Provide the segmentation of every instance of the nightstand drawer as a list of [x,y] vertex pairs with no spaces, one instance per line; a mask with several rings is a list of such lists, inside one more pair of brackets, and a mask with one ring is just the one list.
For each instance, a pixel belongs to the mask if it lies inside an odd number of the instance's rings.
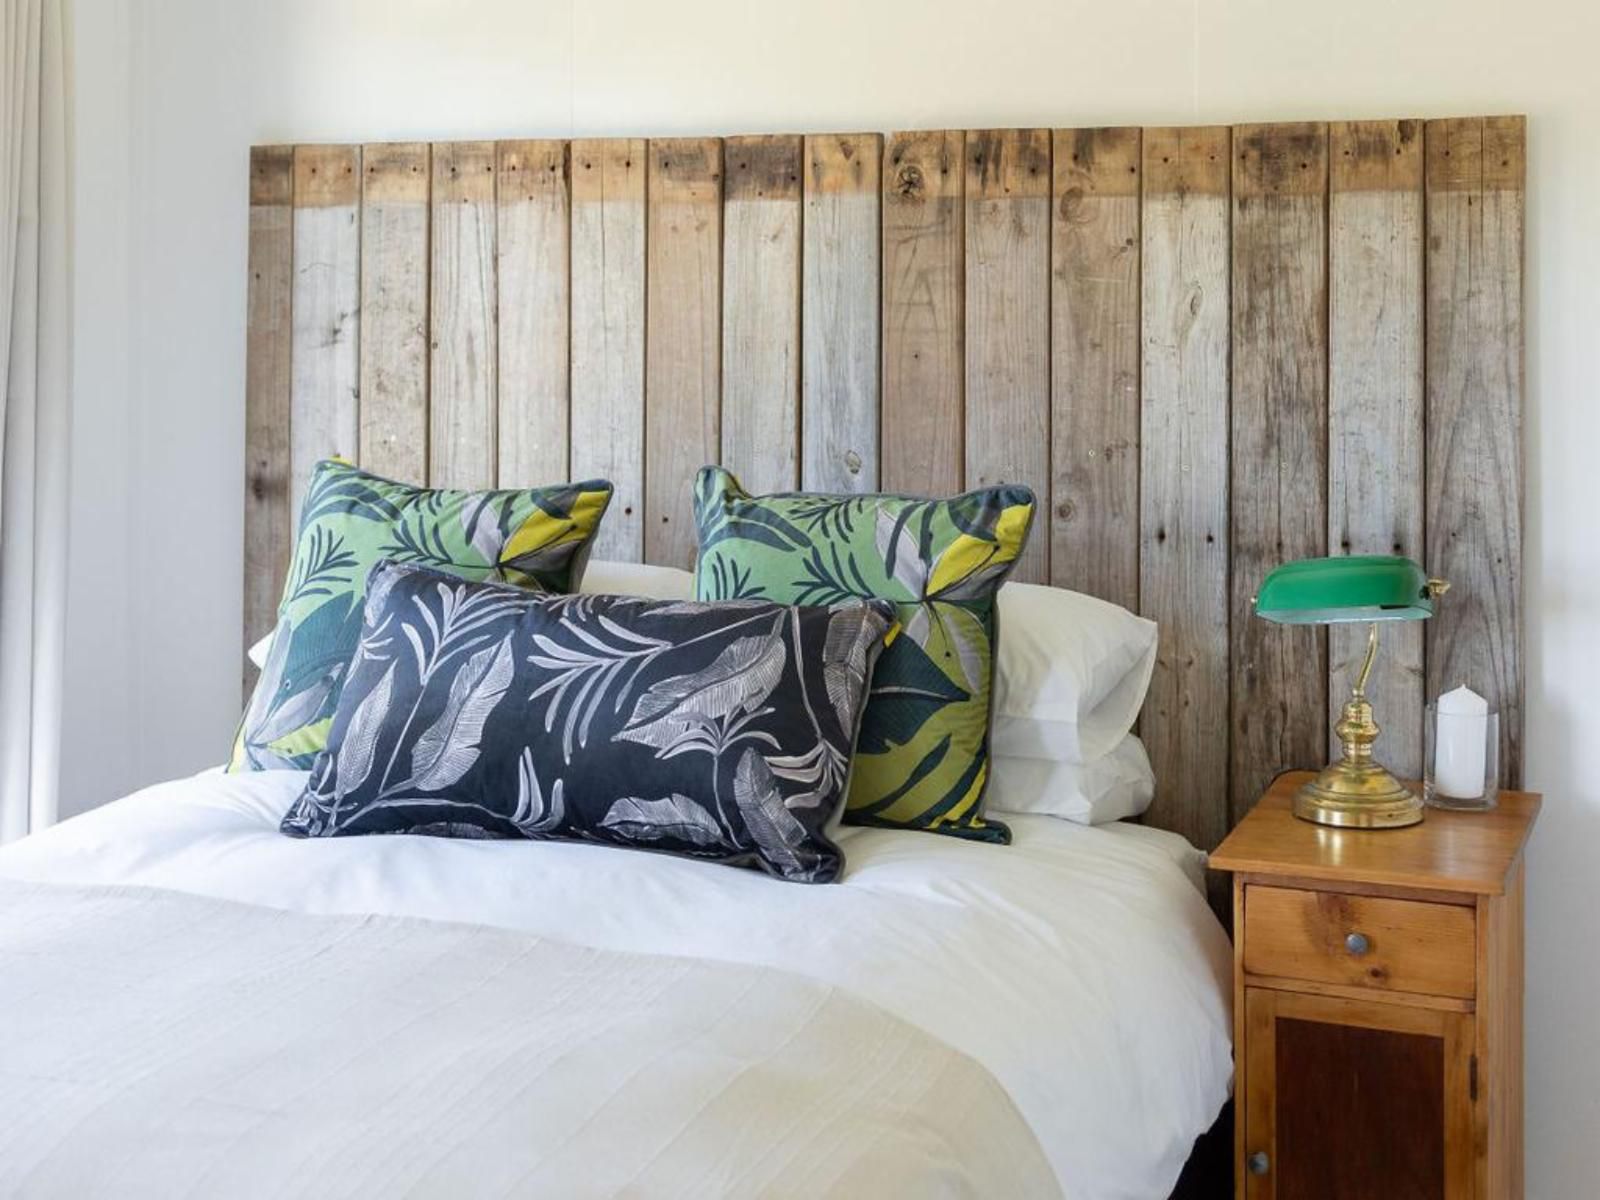
[[1466,906],[1258,885],[1244,889],[1244,969],[1248,974],[1466,999],[1475,992],[1475,910]]

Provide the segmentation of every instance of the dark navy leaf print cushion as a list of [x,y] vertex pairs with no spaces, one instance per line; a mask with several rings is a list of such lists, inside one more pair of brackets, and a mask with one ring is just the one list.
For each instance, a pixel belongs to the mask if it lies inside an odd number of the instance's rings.
[[307,837],[391,833],[587,840],[756,866],[787,880],[828,883],[839,876],[844,858],[824,830],[843,806],[852,750],[874,661],[894,621],[888,604],[849,602],[829,607],[784,606],[763,601],[671,602],[598,595],[550,596],[496,583],[471,582],[417,565],[383,562],[368,579],[361,639],[332,723],[328,745],[315,760],[306,789],[282,821],[283,833]]

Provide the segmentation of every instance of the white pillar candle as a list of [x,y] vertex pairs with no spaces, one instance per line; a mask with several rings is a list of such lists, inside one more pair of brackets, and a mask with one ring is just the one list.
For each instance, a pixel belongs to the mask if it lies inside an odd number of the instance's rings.
[[1463,685],[1439,698],[1437,705],[1435,743],[1434,786],[1440,795],[1456,799],[1476,799],[1484,794],[1485,787],[1488,704],[1485,699]]

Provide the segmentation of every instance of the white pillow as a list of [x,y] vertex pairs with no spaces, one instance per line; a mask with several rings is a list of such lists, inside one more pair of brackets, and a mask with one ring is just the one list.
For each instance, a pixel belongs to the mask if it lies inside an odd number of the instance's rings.
[[247,649],[247,658],[259,669],[264,668],[270,649],[274,633],[269,633]]
[[[693,599],[693,577],[689,572],[676,568],[637,563],[590,560],[584,572],[579,587],[580,593],[636,596],[664,600]],[[247,656],[257,668],[263,668],[273,639],[271,632],[248,649]]]
[[1086,764],[1013,757],[996,754],[990,760],[990,786],[984,811],[1001,816],[1009,812],[1053,815],[1083,824],[1097,825],[1136,816],[1147,810],[1154,793],[1154,778],[1144,746],[1136,736],[1129,734],[1108,754]]
[[1109,602],[1065,589],[1008,581],[998,595],[999,650],[996,674],[992,743],[994,754],[1078,763],[1091,762],[1109,753],[1129,733],[1142,705],[1153,672],[1157,650],[1157,625]]
[[692,600],[694,591],[694,577],[690,572],[677,568],[639,563],[590,560],[580,580],[579,593],[636,596],[660,600]]

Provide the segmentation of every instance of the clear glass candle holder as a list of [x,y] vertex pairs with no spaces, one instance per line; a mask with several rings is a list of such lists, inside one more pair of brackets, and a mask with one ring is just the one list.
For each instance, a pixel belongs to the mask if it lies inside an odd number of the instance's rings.
[[1424,777],[1424,802],[1432,807],[1461,810],[1486,810],[1495,807],[1499,781],[1499,713],[1492,710],[1474,717],[1439,712],[1437,703],[1429,703],[1425,712]]

